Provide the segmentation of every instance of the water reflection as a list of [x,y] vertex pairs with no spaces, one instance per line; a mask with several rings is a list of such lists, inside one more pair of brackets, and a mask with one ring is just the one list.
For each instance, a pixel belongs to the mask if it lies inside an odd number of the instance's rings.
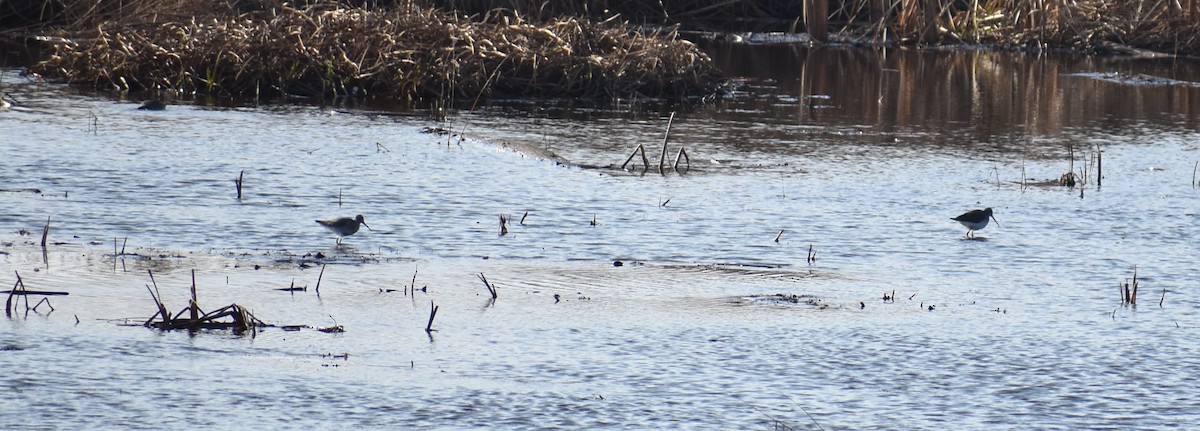
[[[974,142],[1017,141],[1033,136],[1052,135],[1077,127],[1104,127],[1105,123],[1137,121],[1176,123],[1195,128],[1200,107],[1200,68],[1195,60],[1169,59],[1092,58],[1065,54],[1034,55],[1006,52],[969,50],[937,51],[933,50],[818,47],[812,48],[794,45],[747,46],[726,44],[704,47],[729,75],[744,78],[747,97],[730,100],[719,111],[744,110],[803,125],[869,127],[878,133],[926,132],[936,137],[931,143],[958,145]],[[1138,77],[1149,76],[1171,80],[1168,84]],[[1105,76],[1129,77],[1125,79],[1099,79]]]

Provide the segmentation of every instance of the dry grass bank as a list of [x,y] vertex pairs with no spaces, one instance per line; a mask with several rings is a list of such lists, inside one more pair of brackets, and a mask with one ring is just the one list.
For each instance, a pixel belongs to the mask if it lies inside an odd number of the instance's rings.
[[[766,28],[809,32],[814,39],[889,44],[969,43],[1029,49],[1065,48],[1094,53],[1131,52],[1133,47],[1171,54],[1200,55],[1200,0],[1149,2],[1118,0],[807,0],[799,2],[776,0],[566,0],[555,2],[528,0],[365,0],[334,2],[300,0],[295,7],[279,0],[151,0],[140,2],[113,0],[22,0],[0,2],[0,26],[10,29],[55,28],[71,41],[55,45],[53,57],[33,67],[37,72],[74,83],[126,90],[156,89],[239,96],[286,94],[325,97],[347,95],[430,101],[484,97],[686,98],[709,97],[717,90],[718,76],[708,57],[671,30],[643,30],[649,28],[685,28],[703,23],[768,23]],[[677,24],[636,29],[631,24]]]
[[621,21],[600,22],[571,16],[531,24],[510,11],[498,11],[469,18],[413,5],[375,10],[327,5],[315,5],[298,8],[285,6],[251,12],[178,20],[100,22],[93,27],[70,33],[70,41],[58,44],[52,57],[34,66],[34,71],[74,83],[127,90],[166,89],[180,92],[250,96],[286,93],[309,96],[346,95],[421,100],[471,99],[481,96],[506,97],[656,98],[681,99],[712,96],[720,79],[709,57],[671,31],[634,31]]

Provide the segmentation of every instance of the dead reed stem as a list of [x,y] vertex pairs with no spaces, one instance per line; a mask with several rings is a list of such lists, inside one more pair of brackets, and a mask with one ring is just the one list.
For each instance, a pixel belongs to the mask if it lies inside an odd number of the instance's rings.
[[[316,283],[314,290],[317,295],[319,295],[319,288],[323,275],[326,266],[327,265],[323,264]],[[415,278],[415,273],[414,275],[414,280]]]
[[438,311],[439,307],[434,305],[434,303],[431,299],[431,310],[429,319],[426,327],[424,332],[430,333],[433,331],[432,324]]
[[662,151],[661,151],[659,164],[658,166],[660,174],[664,174],[664,167],[666,158],[668,141],[669,141],[669,137],[674,118],[676,113],[672,111],[669,118],[666,130],[664,134],[662,145]]
[[1137,295],[1139,284],[1137,280],[1137,268],[1138,267],[1134,266],[1133,278],[1132,287],[1132,293],[1130,301],[1132,305],[1136,306]]
[[241,170],[238,177],[235,181],[236,192],[238,200],[241,200],[243,195],[242,193],[243,189],[243,182],[244,170]]
[[191,272],[192,283],[190,289],[191,297],[188,308],[190,313],[190,317],[192,321],[198,320],[200,310],[198,304],[198,300],[195,277],[195,271],[194,268]]
[[1197,174],[1197,170],[1200,169],[1200,161],[1197,161],[1194,165],[1193,173],[1192,178],[1192,187],[1195,188],[1197,187],[1197,179],[1196,181]]
[[[676,156],[673,165],[673,169],[678,173],[685,173],[690,170],[690,158],[687,154],[685,148],[681,147]],[[681,157],[687,164],[687,171],[680,172],[679,167],[679,162],[681,161]]]
[[620,169],[624,170],[630,161],[640,152],[644,163],[643,171],[649,168],[648,159],[643,144],[638,144],[630,154],[628,158],[621,165]]
[[478,277],[483,283],[489,292],[493,300],[497,298],[497,291],[495,287],[487,280],[483,273],[479,273]]
[[44,251],[47,246],[48,235],[50,230],[50,216],[48,216],[43,231],[40,244]]
[[[14,271],[16,274],[16,281],[13,287],[10,291],[6,301],[6,317],[11,318],[11,310],[15,308],[13,304],[13,298],[16,293],[18,289],[24,290],[24,286],[21,278],[18,271]],[[27,297],[25,301],[28,301]]]

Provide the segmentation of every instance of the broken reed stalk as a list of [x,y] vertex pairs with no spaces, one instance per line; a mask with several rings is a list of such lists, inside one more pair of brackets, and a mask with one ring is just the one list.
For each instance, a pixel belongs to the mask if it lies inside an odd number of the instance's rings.
[[190,313],[190,317],[192,321],[196,321],[199,317],[199,312],[197,292],[195,278],[195,271],[194,268],[191,272],[192,282],[190,289],[191,297],[188,308]]
[[[319,295],[319,289],[320,283],[326,266],[327,265],[323,264],[320,272],[314,289],[315,293]],[[414,275],[414,280],[415,278],[415,273]]]
[[44,250],[47,246],[48,234],[50,230],[50,216],[48,216],[43,231],[40,244]]
[[681,147],[676,156],[673,164],[673,168],[678,174],[679,170],[679,163],[682,157],[685,162],[686,162],[687,170],[690,171],[690,158],[687,154],[685,148]]
[[1134,266],[1133,280],[1132,285],[1132,292],[1130,302],[1130,304],[1136,306],[1136,301],[1138,288],[1137,273],[1137,268],[1138,267]]
[[522,217],[519,222],[520,225],[524,225],[526,219],[529,214],[529,213],[527,210]]
[[424,332],[431,333],[432,331],[432,324],[434,320],[439,307],[434,305],[433,301],[431,299],[431,311],[429,319],[426,327]]
[[18,271],[14,271],[16,274],[17,280],[13,287],[10,291],[8,297],[6,301],[6,317],[11,318],[11,310],[14,308],[13,303],[13,297],[18,290],[18,286],[22,290],[24,290],[24,286]]
[[159,292],[151,270],[147,270],[153,285],[152,289],[150,285],[146,286],[156,304],[158,311],[155,315],[151,316],[144,324],[144,326],[151,326],[154,318],[161,315],[164,323],[164,325],[170,321],[170,315],[165,306],[161,298],[161,294]]
[[670,115],[667,127],[664,136],[662,144],[663,147],[660,156],[659,166],[658,166],[660,174],[664,174],[664,167],[667,151],[667,145],[669,140],[669,136],[673,122],[673,119],[676,113],[673,111]]
[[417,276],[418,270],[417,268],[414,268],[414,273],[411,281],[411,285],[410,287],[415,297],[415,280]]
[[479,273],[478,277],[483,283],[488,290],[491,295],[492,300],[497,299],[497,291],[495,287],[491,285],[489,281],[486,278],[483,273]]
[[1165,299],[1165,296],[1166,290],[1164,287],[1162,294],[1160,298],[1159,307],[1161,308],[1163,307],[1163,303]]
[[499,221],[500,227],[499,236],[505,236],[508,232],[506,225],[508,219],[506,215],[501,214],[499,217]]
[[810,243],[810,244],[807,257],[807,263],[811,264],[815,263],[816,259],[816,252],[815,252],[813,244]]
[[1102,179],[1102,152],[1098,143],[1096,145],[1097,152],[1096,165],[1096,178],[1097,188],[1101,187]]
[[37,310],[40,306],[40,305],[44,303],[50,308],[51,312],[55,311],[55,308],[50,304],[49,299],[50,298],[43,298],[31,308],[32,311],[37,312]]
[[1197,161],[1194,165],[1193,173],[1192,178],[1192,188],[1196,188],[1197,187],[1197,183],[1196,179],[1197,175],[1197,170],[1200,169],[1200,161]]
[[[1119,285],[1122,297],[1122,303],[1125,305],[1131,305],[1136,307],[1136,300],[1139,284],[1137,280],[1137,267],[1134,265],[1134,269],[1132,281]],[[1165,297],[1165,290],[1164,295]]]
[[648,169],[648,161],[643,144],[638,144],[630,154],[628,158],[624,161],[620,168],[620,169],[624,170],[630,161],[640,152],[644,163],[644,170]]
[[778,243],[781,237],[784,232],[784,230],[780,230],[774,239],[774,242]]
[[243,195],[242,190],[243,192],[243,182],[244,170],[241,170],[238,177],[235,181],[237,200],[241,200]]

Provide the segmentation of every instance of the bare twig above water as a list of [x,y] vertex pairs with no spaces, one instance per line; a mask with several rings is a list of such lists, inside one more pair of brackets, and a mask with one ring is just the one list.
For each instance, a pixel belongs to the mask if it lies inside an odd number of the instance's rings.
[[47,242],[48,236],[50,229],[50,216],[48,216],[43,231],[40,244],[44,250],[47,246]]
[[1192,178],[1192,187],[1195,188],[1199,185],[1197,182],[1197,170],[1200,169],[1200,161],[1197,161],[1194,165],[1193,173]]
[[319,296],[319,288],[323,274],[324,271],[326,266],[327,265],[323,264],[320,272],[319,273],[318,279],[314,288],[315,293]]
[[[673,165],[673,169],[678,173],[685,173],[690,170],[690,158],[687,154],[685,149],[682,146],[677,153]],[[687,169],[681,172],[679,169],[679,165],[681,158],[685,161]]]
[[1137,278],[1137,267],[1134,265],[1132,281],[1127,279],[1125,283],[1119,285],[1119,289],[1122,296],[1122,305],[1128,305],[1136,308],[1137,293],[1139,285]]
[[665,132],[662,144],[662,150],[660,155],[660,159],[658,168],[660,174],[665,174],[664,167],[666,158],[668,141],[669,141],[669,137],[674,118],[676,114],[673,110],[668,120],[668,124]]
[[493,300],[497,298],[497,291],[495,287],[487,280],[483,273],[479,273],[478,277],[483,283],[489,292]]
[[242,190],[243,192],[243,182],[244,170],[241,170],[238,177],[235,181],[236,192],[238,200],[241,200],[243,195]]
[[435,330],[432,329],[432,324],[435,318],[437,312],[440,307],[439,306],[435,306],[433,301],[431,299],[431,310],[429,319],[426,327],[424,332],[430,333]]
[[623,171],[628,164],[634,157],[640,153],[644,164],[643,171],[648,169],[649,165],[644,146],[643,144],[638,144],[630,154],[628,158],[624,161],[620,167]]

